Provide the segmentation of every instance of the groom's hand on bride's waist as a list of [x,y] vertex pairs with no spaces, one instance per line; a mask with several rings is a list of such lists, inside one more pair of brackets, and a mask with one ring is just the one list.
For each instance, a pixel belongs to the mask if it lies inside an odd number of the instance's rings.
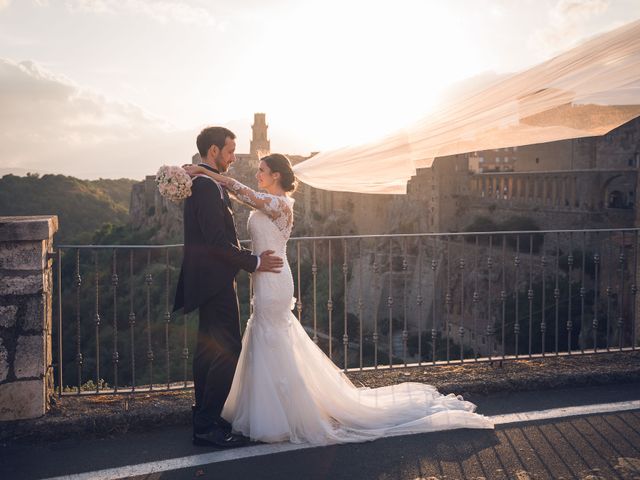
[[283,259],[280,257],[272,255],[275,253],[273,250],[266,250],[259,256],[260,260],[258,269],[256,270],[262,272],[266,272],[279,273],[283,266]]

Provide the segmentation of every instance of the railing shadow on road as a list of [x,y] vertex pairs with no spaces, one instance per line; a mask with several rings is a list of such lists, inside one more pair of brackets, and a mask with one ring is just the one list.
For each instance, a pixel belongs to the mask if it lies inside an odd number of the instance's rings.
[[[637,428],[639,416],[636,412],[627,412],[620,414],[608,414],[600,416],[537,421],[526,425],[502,425],[494,431],[478,431],[462,430],[414,436],[412,440],[388,439],[381,441],[383,450],[391,452],[401,452],[401,457],[375,463],[377,468],[368,470],[369,478],[400,479],[412,478],[427,479],[478,479],[591,478],[595,479],[614,478],[629,479],[638,477],[640,461],[640,438]],[[625,431],[627,438],[621,441],[621,424],[627,425]],[[629,422],[631,418],[636,422],[636,429]]]

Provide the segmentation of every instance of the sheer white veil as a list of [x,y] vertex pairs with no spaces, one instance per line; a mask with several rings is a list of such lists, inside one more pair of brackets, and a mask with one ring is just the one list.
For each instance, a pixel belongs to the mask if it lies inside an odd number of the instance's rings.
[[413,125],[372,143],[321,153],[295,166],[294,170],[299,180],[316,188],[338,191],[389,194],[406,193],[406,183],[418,168],[430,166],[435,157],[499,148],[524,145],[604,134],[640,115],[640,21],[636,21],[595,37],[568,51],[525,71],[511,75],[483,88],[479,88],[448,104]]

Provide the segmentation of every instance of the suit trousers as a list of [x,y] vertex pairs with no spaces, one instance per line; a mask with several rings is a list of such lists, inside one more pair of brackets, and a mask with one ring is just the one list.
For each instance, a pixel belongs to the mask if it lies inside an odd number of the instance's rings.
[[239,321],[239,310],[235,282],[222,289],[206,303],[199,307],[199,324],[196,349],[193,362],[193,371],[195,398],[194,431],[201,433],[216,425],[231,387],[241,348],[241,337]]

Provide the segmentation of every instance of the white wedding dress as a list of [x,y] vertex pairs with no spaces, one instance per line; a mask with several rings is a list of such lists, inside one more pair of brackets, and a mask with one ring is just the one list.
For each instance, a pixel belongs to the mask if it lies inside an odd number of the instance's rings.
[[254,253],[273,250],[285,260],[284,267],[279,274],[258,272],[253,274],[254,293],[252,314],[243,337],[241,353],[231,388],[222,415],[237,431],[254,440],[266,442],[306,442],[319,445],[348,442],[361,442],[387,436],[461,428],[493,428],[492,422],[486,417],[473,413],[475,405],[451,394],[442,396],[433,386],[417,383],[406,383],[373,389],[356,387],[311,339],[292,312],[294,286],[292,274],[286,259],[286,247],[293,223],[293,199],[254,192],[238,182],[232,189],[240,200],[256,208],[250,215],[248,224]]

